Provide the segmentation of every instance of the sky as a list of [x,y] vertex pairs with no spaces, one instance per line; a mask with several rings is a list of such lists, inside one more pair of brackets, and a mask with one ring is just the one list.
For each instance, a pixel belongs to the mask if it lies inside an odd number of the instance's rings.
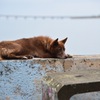
[[[7,40],[13,40],[21,38],[25,38],[42,35],[46,36],[50,36],[52,38],[57,39],[55,38],[63,39],[67,37],[68,37],[68,40],[65,46],[66,46],[66,53],[77,55],[87,55],[100,54],[100,19],[72,19],[68,18],[64,19],[53,19],[47,18],[49,19],[45,19],[39,18],[41,19],[23,18],[13,18],[0,17],[0,41]],[[0,15],[14,15],[19,16],[17,15],[38,16],[83,16],[92,16],[92,15],[96,16],[100,15],[100,0],[0,0]]]

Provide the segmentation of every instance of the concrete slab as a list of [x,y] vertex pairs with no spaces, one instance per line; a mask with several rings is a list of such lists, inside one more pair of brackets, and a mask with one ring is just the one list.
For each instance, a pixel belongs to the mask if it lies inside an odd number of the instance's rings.
[[[95,70],[91,69],[92,70],[77,71],[71,72],[67,71],[63,73],[59,73],[49,74],[45,77],[44,76],[43,83],[43,93],[42,97],[43,99],[41,100],[70,100],[73,95],[83,93],[89,92],[93,92],[100,91],[100,68],[99,70]],[[51,92],[51,96],[50,94]]]

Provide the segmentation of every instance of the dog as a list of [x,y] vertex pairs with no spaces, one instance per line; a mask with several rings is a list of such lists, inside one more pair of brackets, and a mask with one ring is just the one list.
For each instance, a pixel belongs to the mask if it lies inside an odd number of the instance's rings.
[[68,38],[66,38],[62,40],[58,41],[58,38],[56,39],[55,40],[49,37],[45,36],[36,36],[38,37],[26,38],[20,39],[12,41],[4,41],[0,42],[0,58],[1,60],[6,59],[32,59],[33,57],[44,58],[63,58],[61,59],[67,58],[71,58],[71,56],[67,54],[66,56],[65,52],[65,48],[64,45],[66,42]]

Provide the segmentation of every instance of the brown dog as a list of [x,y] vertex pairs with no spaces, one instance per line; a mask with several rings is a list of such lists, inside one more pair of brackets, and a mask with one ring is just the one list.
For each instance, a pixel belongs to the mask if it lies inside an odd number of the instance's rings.
[[70,56],[65,54],[65,49],[64,45],[67,39],[67,38],[64,39],[60,41],[58,41],[58,38],[54,40],[48,37],[43,36],[39,36],[37,37],[29,38],[25,38],[13,41],[6,41],[0,42],[0,58],[3,59],[30,59],[34,57],[45,58],[63,58],[72,57]]

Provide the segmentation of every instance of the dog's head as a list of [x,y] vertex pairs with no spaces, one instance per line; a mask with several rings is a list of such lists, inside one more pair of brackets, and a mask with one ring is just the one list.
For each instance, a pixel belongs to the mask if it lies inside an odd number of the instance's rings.
[[66,58],[65,50],[65,46],[64,45],[66,42],[68,38],[66,38],[62,40],[58,41],[58,38],[56,39],[55,40],[51,42],[50,47],[50,51],[52,55],[56,58]]

